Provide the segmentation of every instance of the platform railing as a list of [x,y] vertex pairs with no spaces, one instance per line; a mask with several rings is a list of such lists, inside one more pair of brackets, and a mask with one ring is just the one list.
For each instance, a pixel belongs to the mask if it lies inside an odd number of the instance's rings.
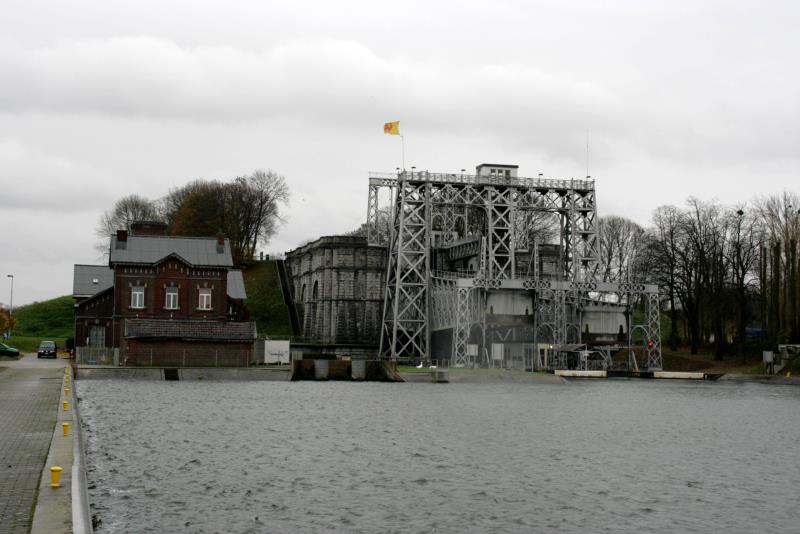
[[582,190],[592,190],[596,187],[593,179],[556,179],[521,177],[490,176],[454,173],[433,173],[426,171],[402,171],[398,173],[369,172],[369,178],[383,180],[405,180],[438,183],[445,183],[479,185],[502,185],[533,189]]

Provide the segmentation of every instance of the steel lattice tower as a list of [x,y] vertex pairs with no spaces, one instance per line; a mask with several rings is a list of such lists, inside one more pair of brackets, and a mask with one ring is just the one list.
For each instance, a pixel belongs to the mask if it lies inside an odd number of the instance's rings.
[[[388,268],[380,346],[380,357],[393,360],[414,357],[430,359],[431,329],[453,328],[452,363],[461,365],[468,361],[466,344],[473,326],[481,324],[485,334],[485,298],[487,291],[507,289],[532,291],[535,296],[537,321],[533,336],[544,336],[557,345],[582,334],[566,313],[567,307],[578,309],[589,293],[614,293],[622,298],[644,295],[647,306],[647,338],[654,343],[647,350],[647,369],[661,369],[658,287],[653,285],[602,283],[595,278],[598,267],[595,184],[593,180],[561,180],[403,171],[397,174],[370,174],[367,216],[368,239],[371,244],[381,241],[377,230],[380,214],[379,199],[382,188],[390,191],[393,205]],[[558,280],[542,280],[537,270],[523,274],[516,270],[517,251],[530,247],[527,239],[534,212],[549,212],[559,218],[562,259]],[[480,257],[480,267],[469,273],[440,272],[431,269],[435,233],[441,243],[464,248]],[[469,210],[483,215],[479,240],[471,234]]]

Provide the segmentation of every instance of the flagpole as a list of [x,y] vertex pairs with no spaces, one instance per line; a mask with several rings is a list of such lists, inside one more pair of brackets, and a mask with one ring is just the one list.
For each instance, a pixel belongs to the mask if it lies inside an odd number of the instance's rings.
[[404,148],[404,137],[401,133],[400,138],[401,136],[402,154],[402,167],[405,172],[405,167]]

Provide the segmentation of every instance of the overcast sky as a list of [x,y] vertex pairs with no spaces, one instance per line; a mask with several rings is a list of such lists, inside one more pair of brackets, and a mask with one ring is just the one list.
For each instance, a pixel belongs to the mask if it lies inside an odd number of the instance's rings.
[[652,209],[663,204],[683,204],[688,195],[734,203],[787,189],[799,192],[800,128],[800,2],[673,1],[362,1],[70,1],[2,0],[0,12],[0,302],[9,302],[9,273],[15,274],[14,306],[72,293],[73,263],[98,263],[94,231],[101,213],[130,192],[154,199],[194,178],[228,179],[263,168],[285,175],[293,194],[286,224],[264,249],[283,252],[308,239],[352,230],[365,219],[368,171],[392,171],[401,164],[400,138],[382,134],[383,122],[400,119],[408,167],[451,173],[484,162],[518,164],[522,175],[577,179],[586,174],[586,138],[589,133],[589,173],[597,179],[599,215],[618,214],[647,225]]

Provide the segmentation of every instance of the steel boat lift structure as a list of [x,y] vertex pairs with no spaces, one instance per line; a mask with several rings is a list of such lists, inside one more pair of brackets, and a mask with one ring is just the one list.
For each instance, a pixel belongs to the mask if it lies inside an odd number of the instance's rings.
[[[394,173],[370,173],[367,217],[368,243],[379,244],[388,237],[377,230],[382,222],[391,228],[388,238],[389,256],[380,343],[380,358],[391,360],[447,360],[452,367],[492,366],[492,344],[522,335],[535,351],[527,368],[563,369],[576,366],[575,350],[582,345],[582,311],[590,304],[613,303],[631,310],[636,304],[644,307],[643,324],[628,326],[628,335],[636,333],[640,348],[638,362],[634,351],[630,351],[631,367],[649,372],[662,369],[659,289],[655,284],[604,282],[598,281],[597,210],[594,179],[568,180],[517,177],[517,166],[484,164],[477,166],[475,175],[405,171]],[[523,296],[532,303],[533,314],[522,327],[495,322],[488,303],[501,294]],[[558,260],[555,272],[541,272],[540,245],[533,237],[543,214],[558,218]],[[448,259],[472,257],[469,268],[454,269]],[[391,208],[390,221],[381,221],[388,211],[378,201],[388,196]],[[436,351],[433,355],[432,336],[449,341]],[[608,348],[594,347],[595,351],[610,363]],[[549,348],[542,357],[541,346]]]

